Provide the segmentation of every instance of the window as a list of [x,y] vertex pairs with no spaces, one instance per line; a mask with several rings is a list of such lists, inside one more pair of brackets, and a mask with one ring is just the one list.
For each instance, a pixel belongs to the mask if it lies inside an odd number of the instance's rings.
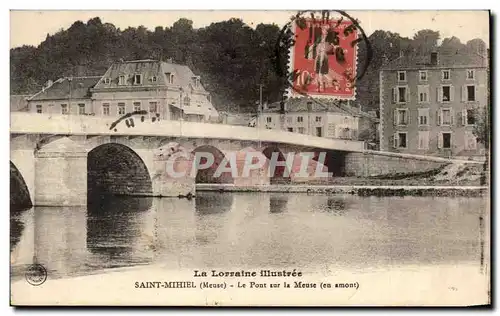
[[469,80],[474,80],[475,78],[475,71],[473,70],[467,70],[467,77],[465,77]]
[[427,81],[427,71],[419,71],[419,80],[422,81]]
[[467,109],[463,110],[462,118],[463,120],[463,125],[475,125],[476,121],[475,115],[475,111],[472,109]]
[[428,103],[429,101],[429,86],[425,85],[419,85],[418,88],[418,103]]
[[442,73],[442,79],[445,80],[450,80],[450,70],[443,70]]
[[442,109],[441,112],[441,124],[439,125],[451,125],[452,120],[451,109]]
[[141,103],[139,102],[135,102],[133,103],[134,111],[141,111]]
[[407,133],[405,132],[399,132],[394,134],[394,138],[393,142],[394,148],[407,148]]
[[117,84],[121,85],[125,85],[126,83],[125,75],[120,75],[119,78],[119,83]]
[[66,104],[61,104],[61,114],[65,115],[69,113],[68,109],[68,105]]
[[418,149],[428,149],[429,147],[429,131],[418,131]]
[[305,131],[303,127],[299,127],[298,130],[299,133],[304,134]]
[[85,104],[78,104],[78,114],[81,115],[85,115]]
[[111,81],[110,78],[104,78],[104,84],[110,84]]
[[125,113],[125,103],[118,103],[118,115],[124,115]]
[[465,149],[468,150],[473,150],[477,149],[477,139],[473,132],[471,131],[465,131]]
[[190,106],[190,99],[187,95],[184,99],[184,106]]
[[174,75],[171,73],[165,73],[166,79],[168,84],[173,84],[174,82]]
[[297,122],[300,122],[298,123],[303,122],[303,117],[302,116],[298,116],[297,118]]
[[200,84],[200,77],[196,76],[197,77],[193,77],[194,87],[197,88]]
[[441,97],[441,101],[444,102],[450,102],[451,100],[451,87],[449,86],[442,86]]
[[452,145],[452,136],[451,132],[442,132],[438,140],[438,148],[450,149]]
[[272,121],[272,117],[266,117],[266,121],[267,123],[271,123]]
[[316,136],[318,137],[322,137],[322,127],[316,127]]
[[322,118],[321,116],[316,116],[315,119],[316,122],[321,122]]
[[429,124],[429,108],[419,108],[418,111],[418,124],[420,125],[424,125],[424,126]]
[[398,81],[406,81],[406,71],[398,71]]
[[287,129],[288,132],[293,132],[293,128],[289,127]]
[[152,82],[155,83],[157,82],[157,77],[156,76],[152,76],[151,79]]
[[475,86],[473,85],[468,85],[466,86],[467,92],[467,98],[466,100],[470,102],[473,101],[475,101]]
[[104,116],[109,116],[110,114],[110,107],[109,103],[103,103],[103,107],[102,111]]
[[138,85],[142,84],[142,75],[140,74],[135,74],[134,77],[134,84]]
[[152,101],[150,102],[149,103],[149,112],[152,113],[157,113],[158,111],[157,107],[157,103],[156,101]]
[[42,105],[38,104],[37,106],[36,104],[36,113],[37,113],[41,114],[42,112]]
[[394,110],[394,121],[395,125],[407,125],[409,122],[409,117],[408,113],[409,113],[407,109],[398,109]]
[[398,98],[398,102],[403,103],[407,101],[406,98],[406,87],[399,87],[398,90],[398,94],[399,94]]
[[405,103],[407,102],[409,98],[408,91],[409,91],[407,87],[405,86],[399,86],[401,87],[393,88],[392,91],[392,102],[395,103]]

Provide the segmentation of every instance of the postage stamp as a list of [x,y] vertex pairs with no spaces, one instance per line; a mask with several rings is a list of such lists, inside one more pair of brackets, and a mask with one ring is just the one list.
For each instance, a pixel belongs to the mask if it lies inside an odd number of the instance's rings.
[[310,18],[298,20],[293,24],[294,44],[290,48],[289,70],[293,75],[293,83],[289,91],[290,97],[307,95],[311,97],[348,100],[354,100],[356,95],[355,80],[357,73],[357,44],[359,36],[358,30],[351,20],[340,18]]

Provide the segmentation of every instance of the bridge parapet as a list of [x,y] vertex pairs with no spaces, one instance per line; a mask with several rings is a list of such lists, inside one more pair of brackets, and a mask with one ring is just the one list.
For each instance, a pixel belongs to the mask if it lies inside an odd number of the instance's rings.
[[120,118],[106,117],[38,114],[32,113],[12,113],[10,132],[18,134],[51,134],[78,135],[157,136],[164,136],[184,138],[205,138],[289,144],[319,149],[364,152],[364,142],[350,140],[332,139],[282,131],[240,126],[180,121],[161,120],[152,122],[148,117],[142,120],[140,115],[131,116],[127,121],[123,120],[114,125]]

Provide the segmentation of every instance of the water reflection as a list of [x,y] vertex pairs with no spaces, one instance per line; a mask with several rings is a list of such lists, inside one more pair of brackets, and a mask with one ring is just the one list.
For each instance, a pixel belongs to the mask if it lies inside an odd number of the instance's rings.
[[336,198],[330,197],[329,199],[328,197],[326,204],[323,209],[326,212],[339,216],[341,216],[345,214],[347,207],[346,200],[342,198]]
[[108,268],[158,263],[173,268],[303,268],[320,265],[331,265],[368,268],[408,264],[428,264],[474,262],[480,263],[480,226],[478,218],[486,207],[486,200],[481,198],[367,197],[272,193],[268,194],[199,192],[193,200],[173,198],[156,199],[148,198],[124,198],[104,199],[85,208],[65,207],[37,207],[18,213],[11,214],[11,260],[13,274],[22,277],[24,267],[34,261],[44,264],[53,278],[99,272]]
[[284,213],[288,206],[288,198],[286,195],[282,194],[271,194],[270,197],[270,210],[268,210],[272,213]]
[[10,220],[10,251],[12,252],[19,242],[25,226],[21,219],[18,217],[11,217]]
[[148,263],[152,261],[151,254],[146,251],[153,248],[152,233],[145,231],[142,225],[147,219],[147,213],[151,211],[151,207],[153,203],[153,198],[135,197],[129,197],[111,198],[107,197],[96,201],[88,206],[88,214],[86,224],[87,229],[86,242],[89,251],[98,258],[99,262],[107,262],[106,267],[110,267],[127,265]]
[[195,210],[197,214],[202,216],[207,215],[219,214],[227,212],[231,210],[232,205],[234,196],[230,194],[220,193],[214,193],[198,192],[195,198]]

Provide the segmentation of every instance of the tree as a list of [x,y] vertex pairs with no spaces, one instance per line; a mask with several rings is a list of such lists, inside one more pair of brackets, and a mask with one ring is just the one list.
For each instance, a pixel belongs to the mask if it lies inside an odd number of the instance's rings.
[[413,37],[412,45],[415,49],[418,54],[423,55],[428,53],[438,47],[438,40],[440,39],[440,35],[438,31],[434,31],[429,29],[419,30]]

